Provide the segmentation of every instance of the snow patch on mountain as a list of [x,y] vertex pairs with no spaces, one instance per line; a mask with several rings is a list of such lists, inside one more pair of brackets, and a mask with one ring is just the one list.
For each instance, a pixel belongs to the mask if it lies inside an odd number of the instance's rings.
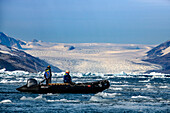
[[[10,71],[18,70],[22,70],[32,72],[43,71],[46,67],[46,66],[50,65],[48,63],[44,61],[39,59],[39,58],[34,57],[26,53],[25,52],[14,48],[8,47],[4,45],[0,44],[0,68],[5,68]],[[50,66],[54,68],[52,69],[57,72],[60,72],[61,70],[54,66]]]
[[[160,44],[161,45],[159,45],[155,47],[149,51],[147,53],[148,58],[153,58],[151,59],[155,58],[160,57],[169,53],[170,52],[168,48],[170,47],[170,40],[169,40],[165,42]],[[168,53],[168,51],[169,51],[169,52]]]
[[12,53],[12,51],[15,51],[15,49],[12,49],[11,47],[11,49],[4,45],[1,45],[0,43],[0,52],[4,54],[8,54],[13,56],[17,56],[17,55]]
[[157,64],[162,66],[162,68],[158,70],[154,69],[156,70],[151,70],[147,72],[153,72],[151,71],[155,72],[168,73],[169,75],[170,71],[170,59],[169,61],[170,55],[170,40],[167,41],[155,47],[149,51],[147,53],[147,57],[149,57],[144,60],[145,61],[152,63]]
[[164,53],[160,56],[163,56],[169,53],[170,53],[170,47],[169,47],[164,50],[162,50],[162,53]]
[[11,37],[10,37],[4,33],[2,32],[0,32],[0,44],[6,45],[6,46],[10,47],[14,47],[20,49],[22,49],[21,45],[23,45],[27,44],[23,41],[15,39]]

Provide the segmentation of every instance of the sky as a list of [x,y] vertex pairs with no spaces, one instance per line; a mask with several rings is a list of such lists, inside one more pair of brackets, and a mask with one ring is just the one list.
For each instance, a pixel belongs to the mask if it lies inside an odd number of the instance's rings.
[[46,42],[67,43],[106,43],[135,44],[159,44],[166,41],[170,39],[170,0],[0,0],[0,32],[3,32],[14,38],[21,39],[26,41],[30,41],[33,39],[41,40]]

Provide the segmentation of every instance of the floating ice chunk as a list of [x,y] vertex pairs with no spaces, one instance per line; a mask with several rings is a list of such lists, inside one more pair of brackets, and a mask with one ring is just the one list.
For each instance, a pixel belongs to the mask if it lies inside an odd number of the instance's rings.
[[21,80],[10,80],[4,79],[0,81],[0,83],[17,83],[26,82],[26,80],[25,79]]
[[8,83],[8,80],[4,79],[0,81],[0,83]]
[[24,96],[19,99],[21,100],[33,100],[33,98],[31,97],[26,97]]
[[100,92],[96,94],[96,96],[100,96],[109,98],[112,97],[112,98],[116,96],[117,95],[122,95],[119,93],[108,93],[104,92]]
[[81,73],[83,76],[88,76],[92,75],[91,72],[88,72],[83,74]]
[[59,96],[58,92],[57,94],[51,93],[47,93],[46,96]]
[[112,81],[109,83],[119,84],[117,83],[121,83],[123,82],[119,82]]
[[148,88],[153,88],[155,87],[149,84],[144,85]]
[[113,88],[110,89],[114,90],[124,90],[122,88],[118,88],[113,87]]
[[168,86],[159,86],[159,88],[168,88]]
[[126,73],[122,71],[120,74],[121,75],[128,75]]
[[111,101],[108,99],[103,99],[102,97],[98,96],[92,96],[89,101],[96,102],[102,102]]
[[2,100],[0,103],[12,103],[12,101],[8,99],[9,100]]
[[133,96],[130,98],[137,99],[152,99],[150,97],[144,96],[138,95],[140,96]]
[[103,77],[106,75],[103,73],[95,73],[93,74],[92,75]]
[[5,73],[6,68],[5,70],[5,68],[1,69],[0,68],[0,73]]
[[80,102],[80,100],[70,100],[64,99],[61,99],[57,100],[45,100],[48,102],[72,102],[70,103],[75,102]]
[[32,97],[26,97],[24,96],[19,99],[22,100],[46,100],[46,98],[43,98],[42,95],[40,95],[34,98]]
[[24,76],[29,75],[29,72],[24,71],[20,70],[15,70],[17,71],[5,71],[5,74],[10,75],[21,76],[23,76],[26,75]]
[[81,73],[72,73],[71,76],[76,77],[83,77],[85,75]]
[[92,96],[90,99],[90,101],[101,101],[103,99],[100,97]]
[[115,76],[125,76],[125,78],[128,74],[123,71],[119,72],[121,73],[113,74]]
[[42,97],[44,96],[40,95],[36,97],[35,100],[45,100],[47,99]]
[[150,82],[150,79],[147,80],[141,81],[138,82]]
[[165,75],[165,74],[153,72],[151,72],[150,75]]
[[71,76],[80,77],[93,76],[105,77],[104,76],[106,75],[103,73],[94,73],[89,72],[85,73],[71,73]]
[[133,90],[137,91],[141,89],[139,88],[133,88]]

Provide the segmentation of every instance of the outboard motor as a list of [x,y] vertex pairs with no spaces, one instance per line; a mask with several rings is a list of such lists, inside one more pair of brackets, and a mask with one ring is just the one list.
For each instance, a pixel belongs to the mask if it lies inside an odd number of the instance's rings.
[[37,85],[37,80],[30,78],[32,79],[28,79],[27,82],[27,87],[31,87]]

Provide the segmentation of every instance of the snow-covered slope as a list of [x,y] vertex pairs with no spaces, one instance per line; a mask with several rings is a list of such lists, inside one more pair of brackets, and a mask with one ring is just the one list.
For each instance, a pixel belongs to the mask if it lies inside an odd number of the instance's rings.
[[169,75],[170,71],[170,40],[167,41],[159,45],[147,52],[147,54],[148,58],[144,60],[149,62],[151,63],[158,64],[162,66],[162,69],[160,70],[150,70],[153,71],[157,72],[168,73]]
[[[49,64],[44,61],[43,61],[38,58],[32,56],[26,53],[25,52],[14,48],[8,47],[4,45],[0,44],[0,69],[5,68],[9,71],[20,70],[28,71],[31,72],[44,71],[44,70]],[[56,67],[52,66],[54,71],[58,72],[62,71]]]
[[[103,73],[119,73],[123,71],[123,72],[130,73],[138,73],[145,72],[149,70],[157,70],[163,68],[158,64],[153,64],[142,60],[144,56],[153,57],[161,56],[161,55],[165,56],[168,52],[169,51],[168,46],[169,42],[163,44],[155,49],[151,49],[155,46],[151,45],[127,44],[123,44],[101,43],[75,43],[77,44],[71,43],[72,44],[64,43],[51,43],[39,41],[35,39],[34,40],[30,42],[26,42],[14,39],[1,32],[0,31],[1,43],[7,44],[7,46],[21,48],[27,53],[44,60],[49,63],[63,70],[69,70],[72,72],[80,72],[85,73],[89,72],[96,73],[96,72]],[[17,57],[19,53],[15,54],[10,49],[1,47],[0,54],[11,56],[18,58]],[[22,60],[19,62],[23,62]]]
[[6,45],[6,46],[10,47],[14,47],[20,49],[22,49],[21,45],[25,45],[26,43],[24,41],[18,40],[14,38],[10,37],[4,33],[2,32],[0,32],[0,44]]
[[168,54],[170,51],[170,47],[169,49],[170,45],[170,40],[167,41],[155,47],[149,51],[147,52],[147,56],[150,58],[154,58],[162,56]]
[[[32,55],[40,58],[64,70],[68,69],[72,72],[80,72],[84,73],[88,72],[97,73],[95,72],[106,73],[119,73],[123,71],[127,73],[137,73],[144,72],[148,70],[156,69],[160,69],[162,67],[161,66],[149,63],[140,60],[146,55],[146,52],[150,50],[153,46],[151,45],[126,44],[122,44],[102,43],[80,43],[72,44],[74,43],[69,44],[61,43],[54,43],[36,42],[40,45],[32,44],[30,42],[26,45],[22,46],[26,50],[24,51]],[[70,49],[67,47],[70,47],[74,49]]]
[[164,53],[160,56],[163,56],[169,53],[170,53],[170,46],[168,47],[164,50],[162,50],[162,53]]

